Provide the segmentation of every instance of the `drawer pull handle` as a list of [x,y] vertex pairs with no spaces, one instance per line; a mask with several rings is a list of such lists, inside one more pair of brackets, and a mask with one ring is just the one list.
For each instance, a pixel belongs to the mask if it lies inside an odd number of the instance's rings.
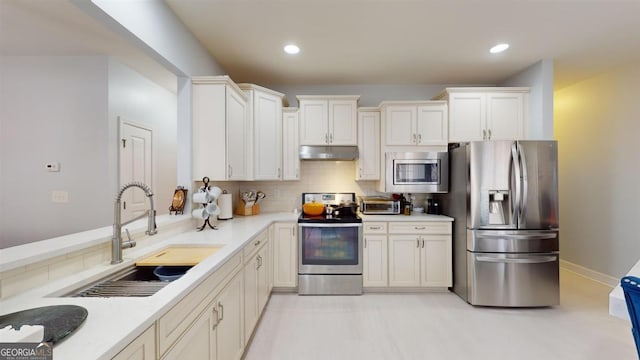
[[260,245],[261,241],[259,240],[255,242],[254,245],[255,246],[256,246]]
[[220,302],[218,302],[219,312],[219,321],[222,321],[224,318],[224,307],[222,303]]
[[415,226],[414,229],[417,230],[423,230],[427,228],[424,226]]
[[382,228],[379,226],[370,226],[369,229],[374,230],[379,230]]

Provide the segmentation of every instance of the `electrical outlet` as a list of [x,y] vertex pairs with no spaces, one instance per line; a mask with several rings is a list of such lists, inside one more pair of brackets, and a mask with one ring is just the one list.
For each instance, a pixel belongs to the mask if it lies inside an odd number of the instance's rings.
[[55,190],[51,192],[51,201],[54,203],[67,203],[69,202],[68,193],[67,191]]

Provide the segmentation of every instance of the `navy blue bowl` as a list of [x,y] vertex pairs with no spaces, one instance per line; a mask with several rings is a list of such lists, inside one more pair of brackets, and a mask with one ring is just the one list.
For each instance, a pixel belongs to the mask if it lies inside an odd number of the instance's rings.
[[154,269],[153,273],[162,281],[173,281],[179,278],[185,274],[190,268],[189,266],[159,266]]

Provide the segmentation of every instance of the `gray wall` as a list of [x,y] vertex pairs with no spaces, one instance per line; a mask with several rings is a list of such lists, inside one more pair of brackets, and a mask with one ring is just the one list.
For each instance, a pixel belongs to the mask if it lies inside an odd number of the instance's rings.
[[546,140],[553,139],[553,103],[554,79],[553,64],[552,60],[541,60],[503,82],[498,86],[526,86],[530,87],[529,106],[529,122],[526,126],[527,137],[531,139]]
[[[153,128],[154,132],[154,192],[158,194],[159,210],[167,208],[175,186],[176,172],[175,148],[176,144],[176,95],[106,57],[0,57],[0,141],[0,195],[0,244],[2,248],[110,225],[113,220],[113,198],[117,189],[117,131],[118,127],[117,116],[122,116]],[[69,202],[63,204],[51,202],[52,190],[63,190],[69,192]],[[62,171],[55,173],[45,171],[44,164],[52,161],[60,162]]]
[[561,227],[560,253],[564,260],[616,278],[623,276],[640,258],[640,237],[637,232],[640,221],[640,152],[637,145],[640,134],[640,101],[640,61],[636,63],[610,71],[555,92],[555,132],[559,148],[560,221]]

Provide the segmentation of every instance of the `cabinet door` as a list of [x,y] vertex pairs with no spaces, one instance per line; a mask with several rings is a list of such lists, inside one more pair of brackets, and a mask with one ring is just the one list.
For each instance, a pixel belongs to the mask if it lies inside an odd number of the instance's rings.
[[388,286],[387,267],[387,235],[364,235],[363,262],[363,286],[368,287],[384,287]]
[[216,303],[219,321],[216,330],[216,343],[217,359],[232,360],[236,360],[241,358],[244,349],[243,316],[243,278],[241,273],[237,273],[218,297]]
[[328,106],[329,106],[328,120],[329,128],[329,144],[334,145],[351,145],[356,146],[358,142],[357,123],[357,102],[352,100],[329,100]]
[[[200,180],[206,176],[215,181],[222,181],[227,180],[226,151],[226,98],[225,85],[215,84],[193,84],[192,89],[192,135],[193,179]],[[214,155],[219,157],[217,161],[211,161]]]
[[496,93],[487,93],[487,129],[490,140],[503,140],[524,139],[524,133],[525,94],[521,93]]
[[197,319],[190,328],[186,331],[184,335],[165,355],[161,360],[205,359],[216,360],[216,349],[215,328],[217,320],[212,307],[208,307]]
[[422,286],[433,287],[448,287],[452,286],[452,248],[450,235],[423,235],[421,243],[422,258],[421,269]]
[[257,296],[258,318],[263,310],[268,300],[271,291],[269,281],[269,272],[271,260],[270,257],[269,244],[265,244],[262,248],[258,254],[258,258],[259,262],[257,270]]
[[417,145],[427,146],[432,145],[447,145],[448,141],[448,117],[446,105],[422,105],[417,108],[416,130],[417,136]]
[[278,223],[274,225],[274,236],[272,245],[274,246],[273,252],[274,256],[273,261],[273,287],[287,287],[292,288],[297,286],[298,247],[296,224],[288,224]]
[[245,345],[248,342],[259,317],[258,302],[258,270],[259,264],[258,255],[256,254],[247,261],[243,270],[244,278],[244,335]]
[[[247,146],[247,138],[249,131],[246,101],[235,91],[227,87],[227,161],[227,180],[243,180],[247,178],[247,161],[248,157]],[[208,156],[208,161],[214,163],[216,162],[215,154],[211,152]]]
[[388,239],[389,243],[389,249],[388,253],[389,259],[389,286],[396,287],[415,287],[420,286],[420,243],[418,235],[389,235]]
[[380,116],[379,112],[370,111],[372,112],[360,112],[358,115],[358,146],[359,154],[356,169],[356,180],[379,180],[380,176]]
[[385,114],[384,118],[385,124],[385,145],[391,146],[402,145],[415,145],[416,134],[415,123],[416,125],[417,107],[415,106],[392,105],[385,108]]
[[450,93],[449,98],[449,142],[483,140],[483,132],[486,132],[486,96],[482,93]]
[[282,140],[282,101],[279,97],[259,91],[255,91],[254,98],[254,154],[253,158],[254,164],[254,180],[277,180],[281,179]]
[[300,145],[327,145],[329,136],[328,119],[328,100],[300,100]]
[[282,176],[282,180],[300,180],[300,169],[299,146],[299,116],[297,111],[283,111],[283,142],[282,146],[283,152],[283,161],[282,165],[283,169]]
[[124,349],[115,356],[112,360],[156,360],[156,348],[155,325],[151,325],[144,333],[139,336]]

